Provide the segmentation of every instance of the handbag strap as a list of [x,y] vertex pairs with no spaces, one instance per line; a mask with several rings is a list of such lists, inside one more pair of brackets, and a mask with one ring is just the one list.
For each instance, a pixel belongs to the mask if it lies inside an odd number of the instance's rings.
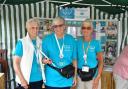
[[62,70],[49,64],[47,64],[48,66],[56,70],[57,71],[59,71]]
[[[48,66],[56,70],[57,71],[62,72],[64,67],[62,68],[58,68],[49,64],[47,64]],[[68,64],[71,65],[73,64]]]

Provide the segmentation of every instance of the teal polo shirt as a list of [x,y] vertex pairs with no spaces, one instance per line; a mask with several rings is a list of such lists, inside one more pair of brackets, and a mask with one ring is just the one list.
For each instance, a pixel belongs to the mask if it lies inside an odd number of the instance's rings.
[[[42,48],[43,52],[47,55],[58,68],[61,68],[71,63],[72,63],[72,61],[76,59],[76,42],[74,38],[70,35],[66,34],[64,36],[64,41],[63,40],[63,38],[59,39],[58,40],[61,49],[63,43],[64,42],[64,47],[63,52],[64,57],[61,59],[59,56],[59,52],[60,54],[59,50],[55,37],[55,33],[51,33],[53,34],[50,34],[44,37],[43,41],[42,42]],[[68,87],[72,86],[73,82],[73,78],[68,78],[70,79],[65,78],[58,73],[57,71],[46,65],[45,71],[46,75],[46,84],[47,86],[58,87]],[[63,62],[63,65],[60,65],[60,62]]]

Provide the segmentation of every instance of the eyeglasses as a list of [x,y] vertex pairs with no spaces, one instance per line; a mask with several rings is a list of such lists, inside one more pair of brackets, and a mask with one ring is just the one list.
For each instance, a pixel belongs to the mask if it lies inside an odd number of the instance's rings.
[[59,28],[64,26],[64,24],[59,24],[61,25],[54,25],[52,26],[54,30],[55,29],[58,28],[59,26]]
[[88,29],[86,30],[91,30],[91,27],[84,27],[80,28],[83,30]]

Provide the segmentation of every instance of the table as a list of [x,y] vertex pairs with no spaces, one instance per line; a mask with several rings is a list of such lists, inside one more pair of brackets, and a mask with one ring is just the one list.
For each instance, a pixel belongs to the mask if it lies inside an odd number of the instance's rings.
[[0,73],[0,89],[5,89],[5,77],[4,73]]
[[103,71],[101,79],[101,89],[115,89],[115,83],[113,77],[112,71]]

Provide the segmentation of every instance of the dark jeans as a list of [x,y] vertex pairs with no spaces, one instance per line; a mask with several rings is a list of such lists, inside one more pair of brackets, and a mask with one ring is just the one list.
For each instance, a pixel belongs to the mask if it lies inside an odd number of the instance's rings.
[[[42,89],[43,81],[43,80],[35,82],[30,82],[29,85],[29,89]],[[14,88],[17,89],[25,89],[19,84],[18,83],[18,87]]]
[[45,86],[45,89],[70,89],[70,87],[65,87],[59,88],[61,87],[55,87]]

